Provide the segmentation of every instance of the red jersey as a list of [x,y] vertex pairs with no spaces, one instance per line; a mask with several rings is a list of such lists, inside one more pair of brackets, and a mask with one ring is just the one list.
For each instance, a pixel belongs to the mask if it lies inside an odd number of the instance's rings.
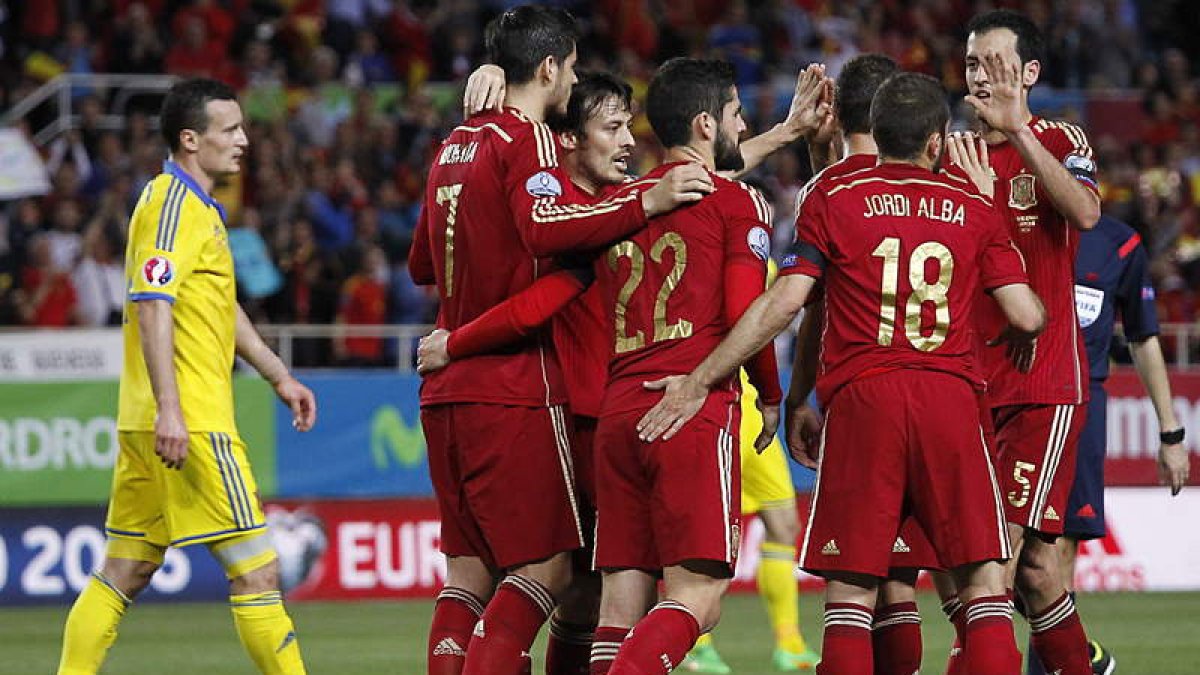
[[[339,321],[349,325],[362,325],[383,324],[387,322],[387,286],[363,274],[356,274],[348,279],[343,286],[340,302]],[[343,342],[348,356],[371,361],[377,361],[383,358],[384,339],[376,337],[346,337]]]
[[[1074,291],[1075,260],[1080,234],[1055,207],[1036,177],[1025,165],[1018,151],[1008,141],[989,147],[989,161],[995,175],[995,201],[1006,222],[1011,236],[1029,263],[1030,285],[1046,306],[1047,326],[1038,338],[1036,358],[1028,375],[1018,372],[1006,357],[1003,346],[984,350],[984,368],[989,383],[988,400],[992,407],[1019,404],[1080,404],[1087,400],[1087,365],[1085,347],[1077,318]],[[1081,129],[1072,125],[1033,117],[1029,125],[1040,142],[1086,187],[1095,192],[1097,188],[1092,151]],[[996,307],[984,312],[982,329],[988,338],[998,335],[1007,323]]]
[[[759,193],[743,184],[712,174],[716,190],[701,200],[650,220],[645,229],[608,249],[595,265],[606,314],[612,317],[609,374],[601,415],[647,410],[661,399],[661,392],[645,390],[643,382],[692,371],[716,347],[752,301],[764,290],[770,242],[770,207]],[[779,389],[772,345],[767,345],[747,368],[765,403],[778,403]],[[714,389],[713,395],[735,399],[739,388],[736,375]],[[655,181],[677,164],[667,164],[654,169],[642,180]]]
[[797,244],[781,266],[781,274],[802,274],[823,280],[825,287],[825,323],[816,396],[826,406],[841,387],[859,377],[897,368],[936,370],[960,376],[980,388],[984,382],[975,364],[976,334],[974,313],[982,291],[1027,281],[1022,262],[990,200],[956,180],[907,164],[889,163],[818,181],[811,188],[797,220]]
[[[437,283],[440,301],[437,326],[450,330],[461,327],[525,287],[551,267],[544,257],[575,249],[600,248],[640,228],[646,222],[638,187],[592,205],[564,205],[560,200],[567,180],[558,167],[556,139],[547,126],[510,109],[476,115],[457,127],[441,146],[428,177],[425,197],[409,260],[410,272],[417,283]],[[462,402],[474,402],[510,405],[555,405],[565,401],[562,375],[542,331],[520,342],[493,353],[456,360],[423,380],[421,405]]]

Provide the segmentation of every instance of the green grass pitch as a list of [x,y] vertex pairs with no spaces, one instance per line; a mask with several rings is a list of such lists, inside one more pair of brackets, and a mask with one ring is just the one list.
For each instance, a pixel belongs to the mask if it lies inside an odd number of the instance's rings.
[[[429,601],[352,603],[297,603],[290,606],[310,673],[347,675],[370,674],[422,675],[425,634],[431,608]],[[104,673],[119,674],[222,675],[254,672],[238,645],[227,607],[220,604],[157,604],[134,607],[125,619]],[[1103,641],[1118,658],[1118,673],[1129,675],[1193,675],[1200,672],[1200,593],[1112,594],[1082,595],[1079,603],[1089,633]],[[57,662],[61,627],[68,608],[7,608],[0,608],[0,673],[22,675],[53,672]],[[772,672],[769,666],[770,631],[757,596],[740,595],[727,598],[722,624],[716,631],[717,646],[738,675],[763,675]],[[941,617],[934,595],[921,596],[926,661],[921,674],[941,674],[951,630]],[[820,595],[804,594],[800,602],[805,636],[819,642]],[[1024,630],[1019,628],[1019,639],[1024,650]],[[533,672],[542,673],[540,660]]]

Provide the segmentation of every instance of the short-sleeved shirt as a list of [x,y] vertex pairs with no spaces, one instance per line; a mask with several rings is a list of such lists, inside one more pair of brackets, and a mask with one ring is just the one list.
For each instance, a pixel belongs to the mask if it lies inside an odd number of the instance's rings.
[[1155,291],[1150,279],[1148,255],[1139,235],[1131,227],[1109,216],[1102,216],[1094,229],[1081,234],[1076,263],[1076,307],[1086,346],[1092,382],[1103,382],[1109,375],[1109,351],[1117,314],[1120,313],[1126,339],[1131,342],[1140,342],[1160,333],[1155,304]]
[[[440,300],[437,325],[450,331],[463,326],[553,269],[549,256],[570,251],[600,248],[629,234],[646,222],[638,188],[611,199],[587,204],[572,204],[563,199],[566,177],[558,165],[558,143],[549,128],[511,108],[472,116],[448,136],[433,161],[408,267],[418,283],[436,282]],[[539,331],[529,338],[501,350],[457,360],[423,379],[421,405],[467,402],[530,406],[558,405],[566,401],[563,379],[547,331]]]
[[[661,398],[661,392],[645,390],[642,382],[692,371],[719,344],[732,326],[726,311],[726,272],[733,264],[759,270],[758,293],[764,286],[770,238],[770,211],[764,199],[752,187],[712,174],[716,189],[704,199],[650,220],[645,229],[613,246],[597,260],[595,267],[606,312],[611,318],[612,356],[601,416],[648,409]],[[732,403],[738,390],[736,377],[713,389],[713,396],[727,396]],[[667,163],[651,171],[642,180],[656,180],[679,163]]]
[[154,429],[157,410],[141,345],[137,313],[139,301],[161,299],[171,303],[174,328],[174,364],[182,411],[189,431],[234,431],[235,425],[231,379],[235,353],[236,289],[233,263],[224,222],[224,210],[176,163],[167,161],[162,172],[146,185],[131,217],[126,254],[127,297],[123,327],[124,357],[119,396],[118,429],[140,431]]
[[967,185],[911,164],[888,163],[817,182],[806,198],[797,222],[796,244],[781,266],[782,275],[803,274],[825,282],[825,324],[817,383],[817,398],[826,406],[845,384],[870,374],[901,368],[936,370],[960,376],[979,388],[984,383],[976,365],[976,306],[984,300],[981,291],[1027,281],[1022,260],[990,200]]
[[[1076,315],[1074,288],[1075,257],[1079,242],[1079,232],[1056,208],[1040,181],[1025,164],[1016,148],[1006,141],[989,147],[989,161],[996,177],[995,196],[997,207],[1003,212],[1011,235],[1027,261],[1031,286],[1046,307],[1047,326],[1038,339],[1036,358],[1029,374],[1019,373],[1007,358],[1003,348],[992,348],[984,351],[985,369],[989,383],[988,398],[990,406],[1029,404],[1078,404],[1087,400],[1086,355]],[[1038,140],[1087,189],[1096,192],[1096,168],[1086,136],[1078,126],[1034,117],[1028,124]],[[987,336],[998,335],[1007,323],[996,308],[985,311],[983,329]]]

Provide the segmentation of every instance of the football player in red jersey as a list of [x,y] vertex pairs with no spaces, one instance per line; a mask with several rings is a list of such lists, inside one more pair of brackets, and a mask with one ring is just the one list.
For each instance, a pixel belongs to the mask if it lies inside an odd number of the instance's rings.
[[821,441],[817,484],[801,565],[826,576],[826,626],[820,674],[860,675],[873,673],[870,631],[879,582],[885,576],[902,513],[911,511],[929,536],[942,562],[952,570],[968,610],[967,660],[972,673],[1016,675],[1020,670],[1000,561],[1011,556],[997,486],[980,428],[977,392],[983,381],[975,366],[975,307],[988,289],[1009,321],[1009,332],[1035,336],[1044,324],[1045,312],[1029,287],[1021,259],[988,197],[954,180],[934,174],[944,148],[949,114],[942,87],[928,76],[899,73],[881,86],[872,103],[871,124],[882,162],[878,166],[818,184],[807,197],[798,221],[796,246],[785,262],[781,280],[756,301],[722,344],[687,377],[667,378],[651,385],[668,389],[664,399],[638,423],[642,438],[672,437],[702,406],[712,387],[792,321],[819,278],[825,283],[826,328],[817,383],[818,397],[828,405]]
[[[989,149],[989,159],[996,181],[996,205],[1004,214],[1011,236],[1029,263],[1030,285],[1045,303],[1049,319],[1045,332],[1034,342],[1009,344],[1018,359],[1009,359],[1005,349],[985,349],[983,367],[996,434],[997,466],[1011,538],[1016,543],[1024,542],[1019,556],[1009,563],[1009,583],[1021,597],[1032,631],[1032,643],[1048,670],[1068,675],[1087,675],[1091,670],[1086,638],[1073,603],[1061,581],[1054,540],[1062,534],[1070,487],[1073,481],[1077,440],[1084,423],[1088,395],[1085,350],[1074,303],[1074,264],[1080,230],[1092,229],[1100,216],[1095,163],[1085,134],[1077,126],[1036,117],[1028,107],[1028,93],[1039,77],[1042,39],[1037,27],[1024,15],[1002,10],[979,15],[970,22],[966,58],[967,101],[978,114]],[[1004,323],[995,313],[981,325],[985,335],[994,335]]]
[[[544,336],[536,335],[502,352],[464,359],[426,377],[421,390],[422,420],[442,523],[442,548],[448,557],[446,586],[435,606],[428,647],[430,673],[518,673],[528,665],[528,649],[570,578],[570,553],[583,543],[573,482],[562,375]],[[565,110],[574,78],[576,25],[563,10],[528,5],[506,11],[488,27],[488,50],[510,81],[503,110],[472,117],[449,135],[434,160],[408,266],[417,283],[436,283],[441,301],[437,325],[449,329],[463,325],[532,283],[551,263],[541,257],[572,249],[603,246],[645,226],[646,217],[703,196],[712,182],[698,167],[684,167],[645,190],[636,185],[613,200],[586,206],[561,204],[563,177],[557,165],[557,145],[543,120],[549,112]]]

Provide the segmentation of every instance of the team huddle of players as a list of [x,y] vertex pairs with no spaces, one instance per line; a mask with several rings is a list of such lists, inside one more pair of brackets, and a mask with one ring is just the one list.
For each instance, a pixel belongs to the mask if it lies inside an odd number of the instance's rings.
[[[437,330],[420,347],[422,419],[442,522],[448,577],[434,609],[428,644],[428,673],[523,673],[539,627],[551,620],[547,673],[666,673],[677,667],[700,635],[716,625],[740,544],[738,368],[744,367],[759,396],[764,426],[755,446],[764,448],[776,432],[783,400],[771,340],[808,306],[786,406],[792,455],[819,469],[799,564],[827,580],[822,674],[913,673],[920,664],[920,631],[878,629],[911,626],[913,568],[946,571],[938,586],[959,635],[951,672],[1014,675],[1022,669],[1012,627],[1014,587],[1032,627],[1034,649],[1049,672],[1080,675],[1093,672],[1082,625],[1058,575],[1054,540],[1061,530],[1088,393],[1073,285],[1078,230],[1091,229],[1100,215],[1094,164],[1082,130],[1030,115],[1026,96],[1038,77],[1040,38],[1028,19],[1006,11],[980,15],[971,24],[965,68],[980,135],[950,135],[946,92],[929,77],[899,72],[885,57],[865,56],[848,63],[835,86],[816,65],[801,74],[791,114],[817,162],[829,165],[800,193],[794,245],[765,294],[772,210],[759,192],[731,178],[772,150],[777,139],[738,140],[745,128],[732,68],[720,61],[680,58],[665,62],[649,85],[644,108],[667,161],[638,180],[625,177],[632,146],[629,86],[608,75],[575,76],[575,22],[561,10],[526,5],[504,13],[488,28],[488,51],[505,79],[470,98],[502,97],[504,106],[472,115],[447,138],[434,161],[408,267],[417,283],[436,284],[441,302]],[[806,403],[814,386],[824,421]]]

